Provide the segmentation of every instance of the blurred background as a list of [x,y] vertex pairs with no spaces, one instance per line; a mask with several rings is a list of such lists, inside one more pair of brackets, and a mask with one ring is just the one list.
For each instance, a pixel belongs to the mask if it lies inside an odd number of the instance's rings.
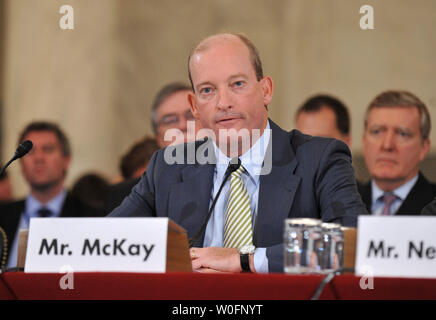
[[[19,133],[29,121],[46,119],[57,122],[66,132],[72,143],[73,161],[67,180],[68,185],[86,171],[97,171],[108,177],[117,176],[119,160],[133,142],[147,134],[152,134],[150,110],[154,95],[166,83],[176,80],[187,81],[187,61],[190,50],[202,38],[222,31],[243,32],[253,41],[260,51],[265,74],[271,75],[275,83],[275,94],[269,110],[270,117],[284,129],[291,130],[295,124],[295,111],[311,95],[325,93],[337,96],[349,107],[352,119],[352,154],[357,177],[366,181],[367,175],[361,154],[364,110],[375,95],[387,89],[405,89],[417,95],[428,106],[433,122],[436,118],[436,0],[328,0],[126,0],[0,0],[0,161],[4,163],[14,154]],[[436,182],[436,129],[431,132],[432,150],[421,168],[428,178]],[[17,165],[9,167],[15,197],[24,196],[28,190]],[[59,8],[66,3],[74,8],[74,30],[61,30]],[[374,30],[361,30],[359,8],[370,4],[374,9]]]

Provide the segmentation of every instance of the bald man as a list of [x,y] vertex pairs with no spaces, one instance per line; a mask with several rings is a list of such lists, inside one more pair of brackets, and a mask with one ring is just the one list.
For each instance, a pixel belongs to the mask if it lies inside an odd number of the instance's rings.
[[[273,98],[273,79],[269,76],[264,76],[258,51],[250,40],[240,34],[218,34],[210,37],[200,42],[190,55],[188,69],[193,91],[187,96],[194,118],[201,123],[202,128],[208,128],[210,139],[159,150],[150,161],[149,169],[123,203],[111,213],[112,217],[147,216],[169,217],[186,229],[192,246],[190,250],[193,269],[202,272],[283,272],[283,232],[285,219],[295,217],[308,217],[355,227],[358,214],[366,211],[357,192],[349,151],[345,144],[337,140],[311,137],[294,130],[288,133],[280,128],[268,118],[268,108]],[[182,154],[181,162],[174,163],[173,154]],[[212,199],[217,197],[217,201],[212,208]],[[222,194],[216,196],[222,184]],[[229,168],[234,170],[229,180],[230,173]]]

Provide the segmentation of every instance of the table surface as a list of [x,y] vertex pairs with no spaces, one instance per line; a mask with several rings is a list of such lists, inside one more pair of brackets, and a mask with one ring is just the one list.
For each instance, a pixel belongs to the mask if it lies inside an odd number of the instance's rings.
[[[82,299],[177,300],[304,300],[311,299],[324,278],[322,275],[251,274],[224,274],[172,273],[157,274],[137,273],[76,273],[67,275],[63,274],[31,274],[20,272],[5,272],[0,275],[0,299]],[[335,276],[325,287],[319,299],[436,299],[436,279],[384,278],[373,278],[373,289],[362,289],[360,283],[369,284],[367,280],[350,274]],[[61,289],[61,283],[66,283],[66,277],[70,277],[67,283],[74,288]]]

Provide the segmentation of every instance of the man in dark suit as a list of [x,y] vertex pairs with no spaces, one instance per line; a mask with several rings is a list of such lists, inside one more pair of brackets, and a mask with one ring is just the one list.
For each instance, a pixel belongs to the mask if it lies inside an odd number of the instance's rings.
[[419,163],[423,161],[429,150],[430,146],[429,138],[431,125],[428,109],[420,99],[408,91],[386,91],[375,97],[368,107],[365,119],[365,130],[363,138],[363,152],[366,164],[372,180],[366,184],[359,185],[359,191],[368,210],[374,215],[419,215],[424,206],[430,202],[436,195],[436,186],[428,181],[419,170]]
[[[344,143],[334,139],[310,137],[295,130],[289,133],[284,131],[268,118],[267,107],[271,102],[273,91],[273,83],[271,77],[263,75],[260,59],[256,48],[244,35],[220,34],[205,39],[194,49],[189,60],[189,72],[194,91],[188,97],[194,117],[201,122],[202,128],[209,128],[209,139],[163,149],[154,154],[146,173],[121,205],[110,214],[115,217],[132,216],[150,216],[169,217],[186,229],[196,247],[190,250],[194,270],[209,272],[239,272],[243,271],[262,272],[283,272],[283,241],[284,219],[291,217],[308,217],[355,226],[358,214],[363,213],[365,209],[357,190],[352,168],[350,152]],[[212,202],[222,182],[230,160],[238,157],[241,164],[224,186],[205,229],[198,239],[194,237],[205,221]]]
[[30,192],[26,198],[22,200],[0,205],[0,225],[6,232],[8,239],[8,267],[15,267],[17,262],[18,230],[28,228],[30,219],[34,217],[56,217],[99,216],[98,211],[86,206],[79,200],[65,190],[64,181],[70,163],[71,155],[69,142],[66,136],[56,124],[48,122],[32,122],[25,128],[19,138],[19,143],[26,140],[30,140],[34,143],[32,150],[20,160],[21,169],[24,177],[30,188]]

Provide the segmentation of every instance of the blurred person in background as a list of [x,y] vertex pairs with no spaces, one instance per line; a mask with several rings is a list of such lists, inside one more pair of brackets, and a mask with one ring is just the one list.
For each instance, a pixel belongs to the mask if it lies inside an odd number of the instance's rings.
[[153,155],[159,148],[155,139],[148,137],[146,137],[133,145],[121,159],[120,164],[120,170],[124,180],[122,182],[108,186],[108,187],[105,199],[104,211],[108,213],[110,212],[121,203],[124,198],[129,194],[133,186],[139,182],[141,176],[146,169],[149,161]]
[[350,118],[348,110],[345,104],[335,97],[328,95],[315,95],[307,100],[301,105],[296,114],[296,128],[302,132],[309,135],[335,138],[344,142],[350,147],[351,146],[350,125]]
[[105,178],[101,174],[90,172],[92,173],[87,173],[78,178],[71,189],[71,193],[75,198],[79,199],[82,203],[98,212],[99,212],[98,216],[104,216],[105,199],[107,192],[109,184]]
[[9,240],[8,245],[9,254],[7,267],[15,267],[17,263],[18,229],[28,229],[30,220],[34,217],[91,217],[99,214],[96,210],[84,204],[67,190],[64,184],[71,160],[71,152],[69,139],[56,123],[42,121],[30,123],[22,132],[18,140],[18,144],[26,140],[32,141],[33,147],[28,154],[20,159],[21,172],[30,189],[25,199],[0,205],[0,225],[5,231]]
[[[193,91],[190,86],[182,82],[171,82],[162,87],[157,93],[153,101],[151,109],[151,118],[154,135],[158,149],[168,146],[204,138],[204,136],[199,136],[198,132],[201,128],[199,122],[194,119],[188,101],[188,94]],[[108,213],[118,206],[122,201],[130,192],[133,186],[139,181],[139,177],[133,177],[110,186],[105,207]],[[193,131],[190,136],[188,129],[189,125],[188,121],[192,121]],[[132,158],[135,156],[131,155],[128,157]]]
[[[171,144],[176,144],[196,140],[195,136],[200,128],[200,124],[193,117],[188,100],[188,94],[193,91],[190,86],[181,82],[173,82],[162,87],[156,95],[153,102],[151,111],[152,113],[152,125],[157,143],[160,149]],[[165,133],[172,129],[176,129],[180,130],[180,135],[175,136],[170,139],[165,139]],[[194,136],[190,137],[187,136],[188,130],[188,121],[195,122],[195,127]]]
[[371,179],[368,183],[359,185],[359,191],[369,212],[375,215],[419,215],[424,206],[430,202],[436,195],[436,185],[429,182],[419,170],[419,166],[426,156],[430,148],[430,139],[431,121],[427,107],[418,97],[408,91],[385,91],[376,96],[368,106],[365,117],[365,130],[363,136],[363,154]]
[[139,178],[145,171],[147,167],[148,163],[155,151],[157,151],[159,148],[155,139],[148,137],[146,137],[141,140],[133,145],[129,150],[122,158],[120,164],[120,170],[122,175],[125,180],[135,178]]

